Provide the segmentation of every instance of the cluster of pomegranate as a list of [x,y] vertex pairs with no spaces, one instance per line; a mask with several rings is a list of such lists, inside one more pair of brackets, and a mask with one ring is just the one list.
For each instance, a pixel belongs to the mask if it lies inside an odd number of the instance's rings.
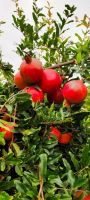
[[86,98],[87,94],[87,88],[83,83],[81,80],[74,80],[68,81],[62,89],[62,85],[63,80],[59,73],[54,70],[55,69],[49,69],[51,68],[44,69],[41,62],[37,59],[36,58],[32,58],[28,55],[27,55],[22,63],[20,67],[20,70],[15,74],[14,78],[14,82],[18,89],[22,90],[22,89],[27,93],[31,95],[32,99],[35,103],[39,101],[42,102],[44,101],[44,93],[47,93],[47,98],[50,103],[54,102],[52,103],[58,104],[62,103],[65,98],[69,104],[77,104],[81,102]]
[[66,132],[62,134],[60,130],[59,132],[59,129],[56,127],[52,126],[50,127],[51,131],[49,133],[49,140],[51,138],[50,135],[54,135],[60,144],[68,144],[72,139],[73,138],[72,133],[68,132]]
[[[18,89],[23,90],[27,93],[31,95],[33,102],[35,102],[35,103],[39,101],[42,102],[44,101],[44,93],[48,94],[47,95],[47,98],[50,103],[54,102],[55,104],[59,104],[63,102],[64,100],[65,99],[69,105],[73,104],[77,104],[81,102],[86,98],[87,94],[87,88],[83,83],[81,80],[72,80],[66,83],[62,89],[62,86],[61,85],[63,80],[59,73],[52,69],[48,68],[49,69],[44,69],[41,62],[37,59],[35,58],[31,58],[30,55],[27,55],[22,63],[20,67],[20,70],[15,74],[14,78],[14,82]],[[72,139],[72,133],[66,133],[62,134],[57,128],[52,126],[51,129],[51,133],[50,131],[49,137],[50,139],[50,134],[51,134],[55,135],[57,139],[60,144],[68,144]],[[11,139],[13,135],[13,131],[14,127],[6,124],[4,127],[6,128],[0,128],[0,132],[4,132],[5,133],[4,136],[5,140],[11,140]],[[9,116],[3,116],[6,118]]]

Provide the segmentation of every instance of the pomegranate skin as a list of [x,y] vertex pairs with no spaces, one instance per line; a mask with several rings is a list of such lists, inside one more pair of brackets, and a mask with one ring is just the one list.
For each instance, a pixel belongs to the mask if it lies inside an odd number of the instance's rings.
[[63,96],[62,89],[60,88],[57,90],[55,90],[57,91],[52,94],[48,94],[47,97],[48,101],[51,103],[55,102],[53,103],[58,104],[59,104],[63,103],[64,97]]
[[77,199],[78,198],[82,195],[84,194],[84,190],[82,189],[77,191],[76,191],[74,195]]
[[27,85],[24,81],[19,71],[15,74],[14,78],[14,82],[18,89],[24,89]]
[[43,91],[43,92],[48,93],[52,93],[56,90],[61,86],[62,80],[60,76],[55,70],[51,69],[47,69],[43,70],[42,78],[41,81],[39,85],[40,87]]
[[8,141],[11,140],[11,139],[13,135],[13,131],[14,127],[12,126],[8,126],[10,125],[5,124],[6,128],[8,128],[8,130],[4,128],[0,128],[0,132],[4,132],[5,133],[4,138],[4,139]]
[[[49,134],[50,135],[52,135],[50,134],[55,135],[56,139],[57,137],[58,142],[61,136],[61,134],[57,127],[51,126],[50,129],[51,127],[51,132],[50,130]],[[50,140],[50,136],[49,136],[49,137]]]
[[72,133],[66,133],[62,134],[59,140],[59,143],[62,144],[68,144],[72,139]]
[[44,100],[44,95],[41,89],[39,90],[33,87],[28,87],[30,88],[25,88],[25,90],[24,91],[29,94],[31,95],[33,102],[37,103],[38,101],[43,102]]
[[84,200],[90,200],[90,193],[88,193],[89,194],[82,199]]
[[66,100],[70,103],[72,104],[76,104],[80,103],[86,98],[87,94],[87,88],[85,84],[82,84],[84,83],[80,80],[72,80],[68,82],[64,85],[63,91],[63,95]]
[[42,64],[38,59],[34,58],[32,58],[30,63],[28,63],[24,60],[21,65],[20,67],[20,71],[21,75],[22,76],[24,81],[27,83],[33,83],[31,84],[38,83],[41,79],[43,71]]

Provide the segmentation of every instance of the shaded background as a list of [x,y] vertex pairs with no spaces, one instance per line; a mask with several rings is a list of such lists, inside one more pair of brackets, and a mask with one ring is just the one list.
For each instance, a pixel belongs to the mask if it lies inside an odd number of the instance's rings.
[[[0,0],[0,20],[2,20],[6,22],[6,24],[2,25],[2,28],[4,32],[1,36],[0,39],[0,48],[2,49],[3,57],[4,61],[6,61],[10,62],[13,66],[16,71],[21,62],[21,58],[15,52],[17,42],[18,44],[22,35],[22,33],[21,33],[16,29],[13,27],[12,22],[12,15],[15,10],[15,6],[14,2],[11,1],[13,0]],[[62,14],[64,9],[64,5],[67,4],[73,5],[74,4],[77,8],[76,13],[75,11],[75,16],[78,16],[80,20],[81,19],[83,18],[84,14],[87,14],[89,17],[90,9],[90,0],[53,0],[49,0],[50,4],[54,7],[53,12],[53,14],[56,18],[56,14],[55,14],[57,11],[61,13]],[[19,0],[20,5],[23,9],[26,15],[28,20],[32,23],[32,4],[33,0]],[[67,34],[71,36],[71,39],[75,40],[74,33],[77,32],[80,34],[81,34],[81,27],[79,28],[75,28],[74,23]],[[47,0],[39,0],[37,4],[41,6],[39,7],[45,7],[46,4],[47,6]]]

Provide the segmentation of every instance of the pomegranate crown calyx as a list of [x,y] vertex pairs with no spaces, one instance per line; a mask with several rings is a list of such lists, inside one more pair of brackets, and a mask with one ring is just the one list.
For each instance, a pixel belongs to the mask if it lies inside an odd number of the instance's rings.
[[28,62],[28,64],[32,62],[32,56],[30,54],[26,54],[24,58],[26,62],[27,64]]

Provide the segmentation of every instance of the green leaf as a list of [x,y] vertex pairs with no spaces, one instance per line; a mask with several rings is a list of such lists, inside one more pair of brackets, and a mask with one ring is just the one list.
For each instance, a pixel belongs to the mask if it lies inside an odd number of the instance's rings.
[[0,132],[0,145],[4,146],[6,143],[4,138],[3,138],[5,134],[3,131],[1,134]]
[[79,177],[75,180],[74,184],[74,188],[78,189],[79,188],[84,188],[85,185],[87,185],[88,179],[85,177]]
[[26,184],[24,184],[18,180],[15,180],[14,183],[18,192],[21,192],[19,193],[23,194],[27,193],[27,189],[29,189],[24,185]]
[[39,173],[40,177],[45,177],[47,173],[47,155],[44,153],[40,155],[40,159],[39,168]]
[[11,199],[9,195],[7,195],[9,194],[5,192],[1,192],[0,196],[0,200],[10,200]]
[[17,165],[15,167],[15,172],[20,176],[24,175],[23,174],[23,172],[22,174],[23,170],[21,166]]
[[81,37],[80,38],[80,34],[79,36],[76,32],[75,35],[79,40],[81,43],[83,41]]
[[15,152],[16,156],[20,156],[21,155],[21,151],[19,146],[15,143],[12,143],[13,148]]
[[54,22],[56,29],[56,37],[59,37],[59,27],[57,23],[56,22],[55,20]]
[[31,135],[36,133],[40,131],[41,129],[41,127],[37,128],[35,128],[27,129],[22,131],[23,135],[27,135],[25,136],[30,135]]
[[[0,181],[0,191],[9,190],[14,187],[14,181],[13,180],[9,181],[5,181],[7,180],[3,181]],[[9,176],[8,177],[9,179]]]
[[71,167],[67,160],[63,158],[63,163],[67,170],[67,171],[71,170]]
[[76,57],[77,63],[80,64],[82,57],[81,52],[79,52]]
[[58,18],[59,16],[60,21],[62,21],[62,18],[59,12],[57,12]]
[[0,168],[2,172],[5,170],[6,166],[5,160],[1,160],[0,164]]
[[34,21],[37,25],[38,19],[34,12],[32,13]]
[[49,175],[48,178],[49,183],[52,184],[56,184],[61,187],[63,187],[63,183],[60,178],[59,176],[53,175]]
[[[60,200],[72,200],[72,199],[71,195],[67,192],[64,194],[62,194]],[[58,200],[59,200],[59,199],[58,198]]]
[[69,180],[67,180],[72,187],[74,186],[75,180],[74,174],[72,170],[69,170],[68,175],[67,173],[68,179]]
[[10,114],[11,112],[12,114],[13,106],[14,105],[7,104],[5,106]]
[[89,150],[90,151],[89,147],[89,143],[88,145],[87,143],[83,149],[82,156],[82,162],[85,167],[88,163],[90,158]]
[[69,152],[69,154],[73,163],[74,166],[77,171],[79,168],[79,163],[77,159],[76,159],[74,154],[71,152]]

